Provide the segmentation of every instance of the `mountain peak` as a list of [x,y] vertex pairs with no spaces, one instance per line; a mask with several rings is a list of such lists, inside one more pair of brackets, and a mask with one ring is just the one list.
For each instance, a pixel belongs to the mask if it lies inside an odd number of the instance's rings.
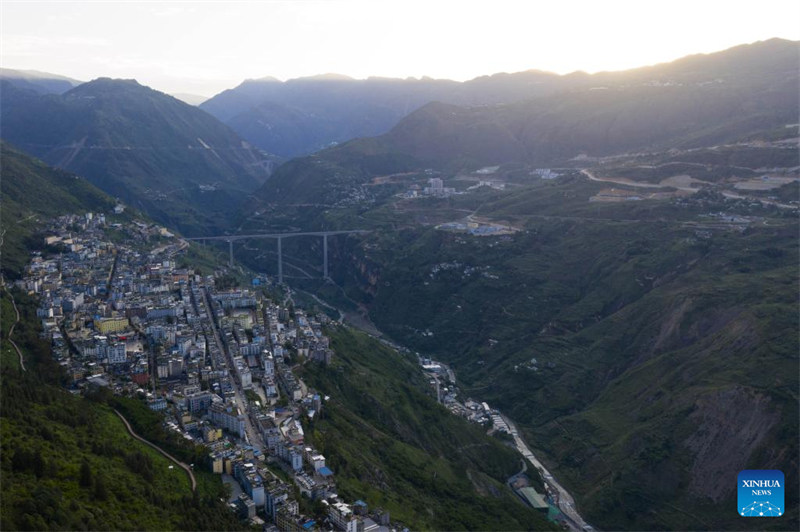
[[272,76],[266,76],[258,78],[249,78],[244,80],[238,87],[254,84],[269,83],[283,83],[279,79]]
[[289,81],[355,81],[355,78],[345,75],[334,73],[327,73],[315,75],[296,78]]

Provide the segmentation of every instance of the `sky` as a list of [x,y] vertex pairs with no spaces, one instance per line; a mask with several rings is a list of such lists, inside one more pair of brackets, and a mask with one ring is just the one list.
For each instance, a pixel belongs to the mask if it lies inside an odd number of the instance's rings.
[[369,76],[446,78],[464,81],[481,75],[536,69],[557,72],[619,70],[669,61],[695,53],[707,53],[774,37],[800,40],[800,3],[796,0],[723,1],[711,0],[546,0],[490,0],[480,1],[418,0],[168,1],[72,1],[0,0],[0,67],[44,71],[87,81],[101,76],[130,79],[171,94],[187,93],[211,96],[249,79],[272,76],[282,80],[333,72],[361,79]]

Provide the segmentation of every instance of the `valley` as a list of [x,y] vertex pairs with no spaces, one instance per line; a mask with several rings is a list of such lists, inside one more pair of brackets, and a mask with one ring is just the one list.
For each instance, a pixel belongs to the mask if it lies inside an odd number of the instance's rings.
[[[366,532],[400,530],[793,530],[800,527],[798,394],[800,369],[798,331],[800,183],[798,42],[774,39],[624,72],[560,75],[534,71],[486,76],[463,82],[425,78],[357,80],[339,75],[249,80],[194,107],[131,80],[101,78],[82,83],[68,77],[0,70],[2,341],[2,528],[17,529],[240,529]],[[785,477],[785,511],[776,519],[743,519],[737,510],[737,473],[747,470],[779,470]]]
[[[445,185],[457,190],[446,196],[404,194],[410,183],[422,191],[432,177],[422,169],[379,180],[369,196],[351,195],[352,203],[329,207],[324,213],[312,208],[260,205],[263,222],[281,225],[284,218],[313,227],[372,227],[373,233],[333,247],[332,278],[340,288],[310,279],[291,281],[328,301],[344,301],[338,290],[369,312],[369,317],[390,339],[451,365],[465,394],[484,398],[510,415],[569,490],[584,494],[579,506],[599,528],[684,528],[691,520],[733,527],[731,521],[714,521],[712,500],[729,501],[723,490],[707,503],[693,502],[691,475],[681,471],[709,458],[701,454],[691,428],[709,401],[720,401],[715,390],[768,403],[782,417],[795,411],[790,390],[797,384],[793,378],[771,384],[744,376],[767,360],[783,367],[789,376],[796,365],[792,323],[781,318],[796,303],[795,231],[797,220],[797,165],[764,169],[755,157],[781,157],[788,143],[778,142],[747,161],[750,147],[732,145],[665,153],[636,154],[554,168],[559,177],[545,180],[522,165],[500,166],[492,175],[493,185],[465,191],[459,174],[440,173]],[[739,440],[720,419],[703,426],[714,441],[730,440],[737,463],[718,458],[712,476],[745,466]],[[767,195],[742,193],[739,185],[761,172],[783,177]],[[521,229],[508,235],[477,236],[463,231],[475,220]],[[687,164],[716,152],[739,158],[737,169],[716,164]],[[283,252],[313,266],[320,248],[306,244]],[[665,502],[656,516],[608,511],[620,507],[651,507],[660,498]],[[775,419],[766,433],[792,456],[794,446],[780,436],[782,423]],[[629,200],[606,202],[593,201],[611,184]],[[668,476],[675,484],[646,488],[638,477]],[[715,359],[723,352],[740,367],[734,371]],[[654,182],[651,175],[661,164],[670,172]],[[247,231],[259,226],[259,217],[249,217]],[[624,404],[648,404],[628,413]],[[638,176],[628,168],[644,168]],[[463,226],[462,232],[441,230]],[[682,400],[672,399],[679,388]]]

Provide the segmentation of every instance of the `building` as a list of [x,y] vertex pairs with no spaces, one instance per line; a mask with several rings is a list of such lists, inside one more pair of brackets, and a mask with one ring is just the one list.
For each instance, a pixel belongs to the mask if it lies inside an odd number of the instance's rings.
[[270,377],[274,376],[275,372],[275,367],[274,360],[272,355],[266,352],[263,354],[264,368],[264,375]]
[[224,458],[222,454],[217,452],[213,452],[209,454],[209,459],[211,463],[211,469],[214,474],[222,474],[224,471]]
[[252,462],[236,462],[234,466],[234,476],[239,482],[242,488],[257,506],[262,506],[266,504],[266,494],[262,477],[258,474]]
[[222,437],[222,430],[214,427],[207,426],[203,428],[203,438],[206,443],[211,443],[220,440]]
[[208,409],[212,403],[212,394],[208,392],[197,392],[186,396],[186,408],[192,413]]
[[517,490],[516,491],[522,500],[535,509],[546,514],[549,510],[549,506],[542,495],[537,492],[533,487],[524,487]]
[[306,519],[290,512],[288,508],[282,508],[279,509],[276,517],[275,522],[279,530],[283,532],[311,532],[316,530],[316,523],[312,520]]
[[244,437],[246,423],[244,414],[240,413],[237,407],[232,404],[218,404],[212,404],[209,408],[209,416],[212,422],[218,426],[232,433],[237,435],[241,438]]
[[315,472],[319,472],[321,468],[325,467],[325,457],[320,454],[315,454],[310,457],[311,464],[313,467]]
[[302,456],[302,452],[298,449],[289,449],[289,460],[288,460],[294,471],[298,471],[302,470],[303,460]]
[[121,364],[127,362],[126,351],[126,346],[124,342],[114,342],[116,343],[109,344],[106,348],[106,353],[108,364]]
[[106,334],[124,331],[129,327],[129,322],[128,318],[119,317],[117,318],[105,318],[95,321],[95,328],[102,334]]
[[249,497],[246,494],[242,493],[237,500],[236,504],[240,519],[253,519],[256,515],[256,503]]
[[335,502],[329,506],[328,515],[332,524],[339,530],[347,532],[358,532],[361,521],[359,517],[355,516],[350,506],[342,502]]
[[148,405],[151,410],[157,411],[161,411],[166,410],[167,406],[166,399],[162,397],[158,397],[149,400]]

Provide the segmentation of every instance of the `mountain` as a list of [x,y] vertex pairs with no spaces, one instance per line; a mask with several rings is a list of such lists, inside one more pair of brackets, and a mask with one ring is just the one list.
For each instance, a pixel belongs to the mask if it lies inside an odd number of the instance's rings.
[[42,219],[70,213],[97,212],[108,212],[116,205],[113,199],[85,180],[71,173],[51,168],[42,162],[34,159],[11,147],[6,142],[0,141],[0,225],[3,229],[0,241],[0,262],[3,275],[12,278],[19,277],[29,257],[29,249],[39,249],[42,244],[33,237],[38,223]]
[[29,89],[41,94],[61,94],[79,85],[84,82],[60,75],[31,70],[17,70],[5,68],[0,68],[0,80],[5,80],[22,89]]
[[773,40],[630,72],[597,76],[605,83],[508,104],[472,108],[433,102],[410,114],[386,134],[376,138],[358,139],[307,158],[295,160],[281,167],[258,194],[273,201],[310,202],[324,196],[329,204],[347,198],[377,175],[403,172],[417,167],[451,171],[517,162],[542,167],[575,164],[575,160],[642,151],[705,147],[748,139],[751,135],[774,131],[790,131],[784,126],[797,123],[797,95],[800,88],[797,65],[798,42]]
[[[644,108],[667,101],[674,95],[668,89],[710,86],[707,92],[714,92],[718,85],[737,86],[751,82],[757,84],[782,72],[787,75],[797,71],[797,45],[788,41],[772,39],[711,54],[691,56],[670,63],[618,72],[604,72],[591,75],[580,72],[562,76],[535,70],[484,76],[462,83],[445,80],[372,78],[361,80],[332,75],[297,79],[281,82],[273,78],[246,81],[237,87],[223,92],[204,103],[201,107],[230,126],[247,140],[267,151],[287,157],[300,156],[355,138],[379,135],[388,132],[400,119],[432,101],[462,106],[479,106],[507,104],[577,91],[611,91],[619,99],[635,98]],[[609,95],[586,94],[583,103],[575,102],[571,113],[583,113],[594,106],[608,104]],[[608,123],[590,123],[590,127],[605,128]],[[531,116],[519,116],[521,122],[528,123]],[[570,105],[557,98],[553,105]],[[508,109],[511,119],[518,108]],[[564,138],[554,138],[553,143],[562,142]]]
[[[370,233],[329,244],[332,284],[318,281],[320,244],[287,244],[281,253],[297,274],[291,282],[347,309],[362,311],[392,340],[451,365],[464,396],[487,401],[517,421],[528,443],[576,497],[578,508],[589,522],[608,530],[795,530],[798,525],[798,336],[798,245],[797,42],[774,40],[631,72],[593,77],[591,86],[505,105],[469,108],[434,102],[409,115],[386,135],[354,141],[284,164],[258,193],[262,200],[241,229],[244,234],[280,227],[370,229]],[[786,516],[768,523],[740,519],[736,512],[736,475],[743,469],[779,469],[787,475]],[[422,190],[434,176],[462,194],[426,195]],[[275,246],[254,244],[250,264],[271,268],[262,260]],[[537,169],[554,168],[559,178]]]
[[468,105],[478,105],[516,101],[524,98],[551,93],[578,80],[543,72],[532,71],[513,74],[501,74],[479,78],[466,83],[426,78],[416,79],[371,78],[359,80],[337,75],[314,76],[281,82],[273,78],[246,81],[236,88],[225,91],[200,106],[227,124],[245,138],[267,151],[288,157],[306,154],[353,138],[378,135],[386,132],[402,118],[430,101],[444,101]]
[[[263,218],[264,230],[279,226],[371,229],[368,235],[328,243],[330,275],[336,285],[305,277],[319,277],[321,243],[283,244],[284,270],[301,271],[290,282],[346,309],[361,309],[389,339],[452,366],[464,397],[488,401],[515,420],[536,453],[576,498],[578,509],[589,522],[607,530],[662,530],[797,529],[798,414],[796,395],[800,370],[797,318],[798,293],[797,170],[785,179],[795,208],[777,207],[770,198],[783,194],[775,190],[737,200],[729,181],[738,174],[762,176],[757,167],[720,167],[710,162],[716,154],[743,161],[758,160],[758,148],[734,146],[713,150],[687,150],[671,156],[677,161],[653,164],[668,155],[630,156],[619,168],[666,174],[655,182],[682,176],[688,167],[717,178],[693,194],[628,177],[630,184],[594,182],[573,169],[554,181],[532,177],[524,166],[462,182],[443,172],[447,185],[464,188],[482,178],[501,182],[505,191],[482,187],[462,196],[404,199],[392,193],[423,185],[430,174],[412,171],[392,175],[401,185],[368,183],[348,202],[325,206],[279,204]],[[743,469],[778,469],[787,474],[787,516],[776,523],[744,522],[736,514],[736,474]],[[236,255],[255,267],[272,268],[274,244],[253,244],[252,256]],[[514,228],[509,234],[468,234],[467,227],[493,223]],[[797,161],[796,140],[785,159]],[[258,232],[262,226],[242,227],[243,233]]]
[[287,157],[301,155],[360,136],[369,136],[383,133],[406,113],[440,95],[437,82],[410,80],[356,80],[334,76],[295,79],[283,82],[269,78],[261,80],[249,80],[234,89],[223,92],[202,104],[201,108],[223,121],[249,141],[265,150]]
[[[414,359],[386,347],[376,340],[346,327],[331,331],[332,345],[336,352],[335,370],[311,364],[303,368],[303,379],[330,398],[320,416],[314,419],[306,433],[310,443],[324,454],[336,473],[338,494],[350,499],[361,499],[367,494],[374,498],[370,502],[390,511],[392,518],[415,530],[546,530],[557,528],[536,511],[522,504],[504,483],[520,469],[519,454],[499,439],[486,435],[485,429],[453,415],[432,397],[430,385]],[[530,473],[539,491],[543,490],[541,479]]]
[[[197,474],[198,492],[193,494],[188,479],[183,475],[176,477],[167,458],[128,434],[122,422],[109,405],[100,401],[102,394],[74,395],[60,385],[65,379],[64,370],[52,356],[49,342],[42,339],[41,319],[36,315],[37,301],[25,291],[4,286],[0,294],[0,365],[1,393],[0,470],[3,480],[0,486],[0,526],[5,530],[205,530],[234,530],[243,526],[224,502],[225,490],[218,476]],[[154,413],[140,400],[120,397],[113,401],[113,407],[124,412],[139,432],[182,460],[200,463],[207,451],[166,430],[161,416]],[[18,356],[8,339],[13,339],[24,357],[26,370],[20,367]],[[13,338],[8,337],[13,324]]]
[[184,102],[194,106],[199,106],[209,98],[201,95],[185,93],[175,93],[177,94],[172,94],[172,96]]
[[3,82],[0,98],[0,122],[3,138],[52,165],[80,174],[106,192],[144,211],[163,223],[191,232],[202,226],[211,231],[218,227],[224,216],[239,205],[244,197],[264,182],[269,175],[274,159],[240,139],[235,133],[208,114],[175,98],[140,85],[136,81],[101,78],[81,85],[61,95],[40,95]]
[[[590,201],[604,185],[572,181],[456,200],[437,200],[427,208],[403,204],[359,212],[359,228],[375,220],[404,229],[380,232],[348,251],[349,265],[334,277],[349,287],[348,296],[364,304],[378,328],[412,349],[440,357],[455,369],[463,390],[495,404],[523,426],[527,438],[577,497],[578,506],[588,521],[608,530],[722,529],[762,527],[767,525],[736,522],[736,474],[742,469],[777,469],[787,472],[787,486],[797,486],[798,457],[797,386],[798,365],[797,310],[797,217],[772,207],[754,208],[711,195],[682,203],[650,201],[601,204]],[[466,237],[412,221],[412,217],[452,221],[479,207],[480,219],[511,220],[522,231],[506,237]],[[797,490],[787,490],[787,508],[793,509],[775,529],[797,528]],[[755,220],[742,226],[709,223],[708,212]]]

